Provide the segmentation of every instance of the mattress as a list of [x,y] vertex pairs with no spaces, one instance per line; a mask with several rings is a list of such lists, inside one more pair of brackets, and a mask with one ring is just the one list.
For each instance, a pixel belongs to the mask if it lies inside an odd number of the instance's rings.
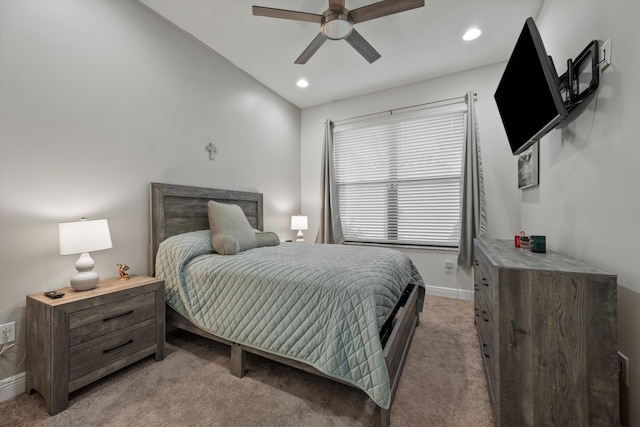
[[408,284],[417,285],[420,291],[418,305],[421,312],[424,298],[424,282],[411,260],[401,252],[387,248],[285,243],[277,246],[251,249],[232,256],[214,254],[209,229],[170,237],[161,243],[156,260],[156,276],[165,280],[167,304],[200,328],[224,339],[307,364],[329,376],[360,388],[385,410],[390,406],[390,383],[379,335],[380,328],[389,316]]

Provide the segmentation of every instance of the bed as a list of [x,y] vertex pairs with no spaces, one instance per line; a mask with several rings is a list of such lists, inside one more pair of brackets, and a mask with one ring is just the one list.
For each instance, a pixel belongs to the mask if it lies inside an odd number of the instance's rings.
[[424,283],[409,258],[399,252],[381,248],[360,248],[348,246],[283,243],[276,242],[242,251],[231,256],[223,255],[218,245],[214,251],[209,220],[210,204],[223,203],[217,206],[239,206],[258,237],[263,230],[263,202],[261,193],[224,190],[156,183],[151,183],[150,262],[151,274],[164,279],[166,284],[167,324],[229,345],[231,349],[231,374],[241,378],[245,372],[245,354],[249,352],[361,389],[381,408],[381,426],[389,426],[391,405],[424,300]]

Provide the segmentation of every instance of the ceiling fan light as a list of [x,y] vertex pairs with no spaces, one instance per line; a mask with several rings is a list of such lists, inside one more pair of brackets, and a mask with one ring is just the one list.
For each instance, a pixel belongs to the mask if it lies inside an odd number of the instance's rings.
[[353,25],[346,14],[332,14],[325,17],[320,31],[329,39],[334,40],[341,40],[347,38],[351,34]]

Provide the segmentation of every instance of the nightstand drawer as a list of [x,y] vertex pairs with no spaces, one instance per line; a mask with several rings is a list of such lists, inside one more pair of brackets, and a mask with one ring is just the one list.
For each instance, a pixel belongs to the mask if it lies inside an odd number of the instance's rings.
[[120,300],[79,311],[71,313],[69,317],[69,346],[72,347],[79,344],[84,343],[154,317],[156,308],[155,305],[155,293],[151,292],[146,294]]
[[156,328],[155,319],[150,319],[130,327],[73,347],[69,351],[69,382],[81,377],[110,364],[151,346],[156,343]]

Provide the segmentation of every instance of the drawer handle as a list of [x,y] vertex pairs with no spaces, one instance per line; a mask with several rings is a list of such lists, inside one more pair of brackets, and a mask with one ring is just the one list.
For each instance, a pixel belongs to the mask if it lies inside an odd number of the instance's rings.
[[479,311],[476,307],[475,309],[475,313],[476,317],[479,317]]
[[491,357],[490,356],[487,352],[486,350],[487,348],[487,344],[482,344],[483,355],[487,358]]
[[133,310],[129,310],[129,311],[115,315],[109,317],[103,318],[103,322],[109,321],[114,319],[128,315],[133,313]]
[[489,286],[489,284],[486,278],[482,278],[482,284],[487,287]]
[[104,355],[105,354],[120,348],[130,344],[133,343],[133,339],[131,339],[126,342],[109,349],[103,350]]
[[482,316],[484,321],[487,322],[489,322],[490,319],[488,318],[488,314],[484,309],[482,312],[483,316]]
[[478,260],[474,260],[474,264],[475,266],[479,266],[479,264]]
[[477,284],[474,284],[475,291],[478,292],[479,292],[479,288]]

